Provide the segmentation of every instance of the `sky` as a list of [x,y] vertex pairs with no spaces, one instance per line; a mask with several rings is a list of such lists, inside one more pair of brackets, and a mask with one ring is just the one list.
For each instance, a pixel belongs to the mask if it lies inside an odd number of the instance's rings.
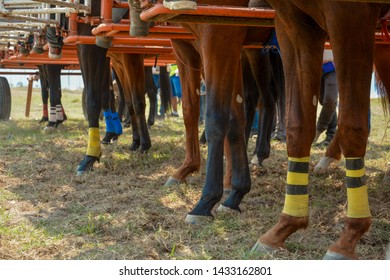
[[[81,75],[62,75],[61,78],[61,84],[63,89],[67,89],[74,90],[81,89],[84,87]],[[28,84],[27,78],[30,76],[28,74],[24,75],[16,75],[12,74],[10,75],[2,75],[0,76],[6,77],[11,87],[15,86],[20,82],[24,85],[22,86],[27,86]],[[21,72],[25,72],[30,73],[35,71],[33,70],[23,70],[17,69],[19,70],[5,69],[0,69],[0,72],[15,72],[13,71]],[[80,71],[72,70],[62,70],[62,73],[80,73]],[[40,82],[38,81],[34,81],[33,85],[34,89],[35,87],[39,87],[40,89]]]

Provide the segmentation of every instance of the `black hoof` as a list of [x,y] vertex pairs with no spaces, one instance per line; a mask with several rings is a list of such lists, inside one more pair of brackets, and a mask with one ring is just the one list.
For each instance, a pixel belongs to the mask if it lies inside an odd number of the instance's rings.
[[140,143],[137,141],[133,141],[132,145],[130,147],[130,151],[137,151],[140,146]]
[[39,123],[48,122],[48,117],[42,117],[39,121]]
[[93,170],[93,165],[97,160],[99,163],[99,158],[97,157],[86,155],[82,161],[77,167],[76,171],[78,176],[84,174],[85,172]]
[[118,135],[115,133],[111,132],[107,132],[104,137],[101,141],[101,143],[107,145],[114,142],[114,141],[118,140]]

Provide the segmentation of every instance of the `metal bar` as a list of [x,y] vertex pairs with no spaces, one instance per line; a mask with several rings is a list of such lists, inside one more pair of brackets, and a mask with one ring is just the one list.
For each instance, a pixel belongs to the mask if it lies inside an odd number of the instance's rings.
[[5,20],[18,20],[26,22],[30,21],[33,22],[40,22],[48,24],[59,24],[59,23],[53,20],[46,20],[33,17],[24,16],[10,15],[6,14],[8,13],[3,13],[4,10],[0,10],[0,21],[2,17]]
[[29,78],[31,79],[28,79],[28,83],[27,96],[25,112],[25,117],[29,117],[30,115],[31,103],[32,95],[32,91],[33,79]]
[[18,15],[47,14],[56,14],[65,13],[76,12],[76,10],[72,8],[40,8],[38,9],[22,9],[10,10],[6,10],[2,12],[0,10],[0,13],[3,13],[7,15],[7,16]]
[[164,7],[160,3],[146,10],[141,13],[141,19],[147,21],[165,21],[168,19],[170,21],[200,23],[209,23],[216,24],[235,25],[258,26],[274,26],[273,20],[275,16],[275,11],[267,9],[248,8],[223,6],[216,6],[198,5],[197,10],[186,11],[172,11]]
[[50,4],[58,6],[72,8],[78,11],[90,13],[91,11],[90,1],[86,1],[84,2],[88,2],[89,5],[77,3],[65,2],[57,0],[30,0],[34,2],[38,2]]
[[[7,71],[9,72],[1,71],[0,70],[0,75],[33,75],[37,73],[39,71],[33,72],[16,72]],[[76,76],[81,75],[81,72],[71,72],[65,73],[61,72],[61,75]]]
[[[171,46],[170,40],[168,39],[144,38],[136,38],[128,36],[129,37],[113,37],[113,44],[116,45],[122,44],[129,45],[138,45],[159,46]],[[64,39],[64,43],[69,44],[69,43],[86,44],[95,44],[95,40],[96,40],[95,36],[68,36],[68,37]]]

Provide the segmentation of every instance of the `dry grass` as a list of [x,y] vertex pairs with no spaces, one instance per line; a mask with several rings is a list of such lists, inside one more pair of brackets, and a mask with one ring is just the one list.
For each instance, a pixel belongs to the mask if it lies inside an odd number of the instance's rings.
[[[151,130],[153,146],[147,155],[129,152],[131,132],[126,128],[118,144],[103,148],[103,156],[93,172],[81,177],[75,176],[75,170],[85,151],[87,140],[87,125],[81,116],[76,97],[72,95],[65,103],[65,108],[74,106],[78,109],[68,113],[69,120],[55,134],[43,134],[42,125],[33,120],[15,117],[12,121],[0,122],[0,259],[258,259],[321,259],[327,248],[337,237],[342,228],[344,219],[346,194],[344,186],[344,169],[342,163],[334,168],[331,173],[319,176],[311,175],[310,194],[310,227],[288,238],[287,249],[270,256],[256,256],[248,253],[258,237],[275,223],[283,206],[286,169],[286,157],[285,144],[273,143],[271,158],[265,162],[265,168],[252,170],[252,191],[243,199],[241,216],[215,215],[215,221],[202,227],[185,224],[184,218],[198,200],[205,174],[206,147],[202,147],[203,163],[201,172],[190,177],[188,183],[168,188],[163,186],[168,177],[184,158],[184,130],[181,118],[159,121]],[[371,230],[358,245],[358,254],[364,259],[383,259],[385,246],[390,240],[390,186],[383,185],[381,181],[389,154],[389,141],[387,136],[383,140],[385,124],[379,105],[376,101],[373,105],[373,128],[366,158],[371,207],[374,220]],[[325,150],[313,148],[312,162],[317,162]],[[250,144],[252,149],[254,142],[253,138]],[[24,111],[22,106],[17,112]]]

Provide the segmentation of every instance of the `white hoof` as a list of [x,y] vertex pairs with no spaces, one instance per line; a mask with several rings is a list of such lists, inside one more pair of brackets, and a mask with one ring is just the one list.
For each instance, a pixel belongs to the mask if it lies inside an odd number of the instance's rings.
[[260,166],[260,163],[256,154],[251,160],[250,163],[252,165]]
[[331,164],[338,161],[338,160],[328,157],[324,156],[326,157],[321,158],[321,159],[317,165],[314,168],[313,172],[317,174],[322,174],[326,172]]
[[240,212],[236,210],[232,209],[221,204],[216,210],[217,213],[221,213],[234,214],[240,214]]
[[185,217],[185,222],[191,224],[196,225],[200,225],[209,223],[213,221],[213,217],[211,216],[205,216],[195,215],[187,214],[186,219]]
[[273,252],[277,251],[277,249],[265,244],[261,243],[262,242],[257,241],[255,245],[252,248],[250,252],[262,255],[268,255],[273,253]]
[[348,260],[350,259],[346,256],[335,252],[329,251],[327,251],[327,252],[323,258],[323,260]]
[[167,187],[168,187],[181,184],[182,182],[172,177],[168,177],[170,178],[168,179],[164,186]]

